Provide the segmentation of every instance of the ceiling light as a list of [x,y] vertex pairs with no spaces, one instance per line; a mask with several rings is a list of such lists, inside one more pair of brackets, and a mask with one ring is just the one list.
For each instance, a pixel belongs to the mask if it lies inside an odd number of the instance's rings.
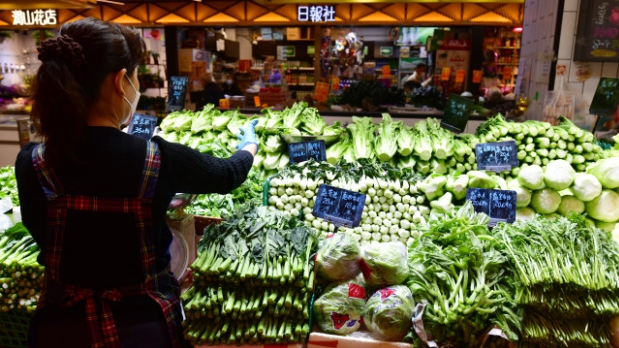
[[110,3],[110,4],[121,5],[125,5],[125,3],[116,1],[108,0],[97,0],[97,2]]

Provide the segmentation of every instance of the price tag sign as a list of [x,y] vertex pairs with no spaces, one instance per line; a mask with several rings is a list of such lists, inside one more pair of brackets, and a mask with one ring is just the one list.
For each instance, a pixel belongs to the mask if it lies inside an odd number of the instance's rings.
[[329,84],[324,82],[317,82],[315,91],[314,95],[314,99],[319,101],[320,102],[326,102],[329,94]]
[[455,94],[451,94],[446,105],[441,123],[441,127],[457,133],[462,133],[465,129],[472,111],[473,101]]
[[390,77],[391,74],[390,67],[389,65],[386,65],[382,66],[382,74],[383,78]]
[[482,70],[475,70],[474,69],[473,74],[472,82],[477,84],[481,83],[482,79]]
[[288,153],[290,164],[304,162],[310,159],[314,159],[318,162],[326,161],[326,145],[323,139],[317,141],[313,141],[292,143],[288,144]]
[[312,214],[316,217],[321,218],[339,227],[346,227],[351,228],[359,226],[362,214],[365,204],[366,195],[364,194],[351,191],[323,184],[319,188]]
[[477,161],[477,169],[482,170],[493,171],[497,173],[510,170],[514,167],[518,167],[519,163],[517,156],[518,149],[515,141],[508,141],[504,142],[500,142],[477,144],[475,148]]
[[456,71],[456,75],[455,82],[458,83],[463,83],[465,79],[466,71],[464,70],[458,70]]
[[615,78],[601,78],[596,90],[593,100],[590,107],[590,114],[595,115],[606,115],[610,116],[615,114],[619,105],[619,79]]
[[255,107],[261,107],[260,97],[258,96],[254,96],[254,101]]
[[340,78],[338,77],[333,77],[332,80],[331,85],[331,89],[334,90],[339,90],[340,88]]
[[494,226],[499,222],[504,222],[511,223],[515,222],[516,216],[516,191],[484,189],[468,189],[466,200],[471,201],[477,213],[484,213],[490,217],[490,226]]
[[442,68],[441,73],[441,81],[449,81],[451,76],[451,68]]
[[229,99],[219,99],[219,107],[222,109],[229,109],[230,105]]
[[134,135],[142,138],[148,140],[152,137],[155,129],[157,125],[157,117],[153,116],[140,114],[134,114],[128,127],[128,134]]
[[169,111],[178,111],[184,109],[185,105],[186,94],[188,81],[188,77],[180,76],[171,76],[169,81],[168,92],[168,100],[166,109]]

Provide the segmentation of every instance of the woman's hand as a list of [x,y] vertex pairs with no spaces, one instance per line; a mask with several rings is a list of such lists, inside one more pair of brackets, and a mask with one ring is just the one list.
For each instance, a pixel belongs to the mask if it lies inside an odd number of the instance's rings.
[[236,135],[240,142],[237,146],[237,149],[248,150],[246,151],[250,151],[254,156],[258,149],[258,142],[255,131],[255,127],[259,120],[255,119],[245,124],[246,125],[240,128],[241,133]]

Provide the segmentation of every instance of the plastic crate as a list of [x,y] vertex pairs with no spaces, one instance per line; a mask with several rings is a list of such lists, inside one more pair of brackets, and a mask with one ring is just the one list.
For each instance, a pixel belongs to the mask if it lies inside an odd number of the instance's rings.
[[23,348],[27,347],[27,341],[28,331],[32,317],[32,315],[24,311],[13,311],[5,313],[0,313],[0,348]]

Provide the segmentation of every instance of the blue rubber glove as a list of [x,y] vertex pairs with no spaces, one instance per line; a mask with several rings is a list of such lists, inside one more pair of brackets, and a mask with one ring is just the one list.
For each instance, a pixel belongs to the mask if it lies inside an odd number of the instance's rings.
[[244,126],[240,128],[241,133],[236,135],[240,142],[236,147],[238,150],[242,149],[249,144],[254,144],[259,148],[258,142],[255,131],[255,127],[259,120],[255,119],[246,123]]

